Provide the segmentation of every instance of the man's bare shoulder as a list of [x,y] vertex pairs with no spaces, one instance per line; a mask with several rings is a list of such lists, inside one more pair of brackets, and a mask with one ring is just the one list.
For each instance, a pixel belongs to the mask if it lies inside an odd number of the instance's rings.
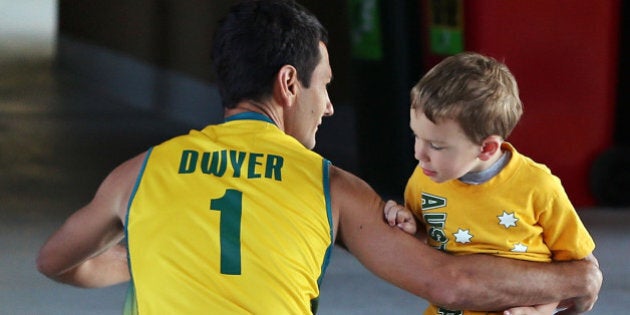
[[369,184],[357,176],[349,172],[335,166],[331,166],[330,173],[330,182],[333,211],[339,218],[340,225],[346,224],[346,229],[350,225],[356,224],[361,221],[369,218],[374,219],[380,219],[384,203],[382,199]]
[[140,173],[143,167],[148,153],[144,152],[124,162],[111,171],[100,186],[95,196],[95,200],[102,199],[109,199],[107,201],[122,220],[126,217],[128,203]]
[[329,171],[331,187],[335,192],[339,191],[341,193],[350,193],[354,191],[365,191],[374,192],[372,188],[363,180],[357,176],[343,169],[333,165],[331,165]]

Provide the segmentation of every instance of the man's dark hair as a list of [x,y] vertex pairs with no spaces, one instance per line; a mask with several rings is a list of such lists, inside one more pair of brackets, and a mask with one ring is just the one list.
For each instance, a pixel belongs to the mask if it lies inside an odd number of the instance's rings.
[[239,102],[245,100],[261,101],[271,96],[274,78],[282,66],[291,65],[296,68],[299,81],[308,89],[312,74],[321,57],[319,51],[319,41],[327,43],[327,31],[315,16],[302,6],[290,0],[262,0],[254,1],[248,0],[234,5],[228,14],[220,23],[214,38],[212,50],[212,60],[224,106],[231,109]]

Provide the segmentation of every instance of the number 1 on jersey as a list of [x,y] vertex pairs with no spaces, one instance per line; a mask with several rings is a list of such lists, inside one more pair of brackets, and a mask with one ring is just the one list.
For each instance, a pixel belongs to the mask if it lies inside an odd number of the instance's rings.
[[242,192],[231,189],[227,189],[223,197],[211,200],[210,209],[220,211],[220,235],[221,257],[221,273],[229,275],[241,275],[241,241],[240,243],[241,229],[242,199]]

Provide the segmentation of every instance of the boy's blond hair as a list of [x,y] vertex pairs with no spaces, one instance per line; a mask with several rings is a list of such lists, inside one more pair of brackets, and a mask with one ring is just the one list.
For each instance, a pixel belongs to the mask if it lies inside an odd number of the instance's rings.
[[492,58],[476,53],[464,52],[445,59],[430,70],[411,90],[411,107],[418,112],[423,112],[430,121],[436,123],[444,119],[452,119],[459,123],[462,129],[472,142],[480,145],[488,136],[497,135],[506,139],[518,122],[522,114],[522,106],[519,96],[518,87],[514,77],[506,65]]

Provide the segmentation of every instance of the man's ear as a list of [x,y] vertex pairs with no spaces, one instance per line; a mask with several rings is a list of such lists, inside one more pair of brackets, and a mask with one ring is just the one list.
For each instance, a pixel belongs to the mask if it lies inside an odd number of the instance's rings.
[[497,151],[500,151],[501,145],[503,141],[501,137],[496,135],[492,135],[483,140],[481,146],[481,151],[478,157],[481,161],[486,161],[493,157]]
[[274,96],[273,96],[277,103],[283,106],[292,106],[295,102],[295,101],[299,86],[298,85],[297,71],[294,66],[288,65],[284,65],[278,72],[274,84]]

